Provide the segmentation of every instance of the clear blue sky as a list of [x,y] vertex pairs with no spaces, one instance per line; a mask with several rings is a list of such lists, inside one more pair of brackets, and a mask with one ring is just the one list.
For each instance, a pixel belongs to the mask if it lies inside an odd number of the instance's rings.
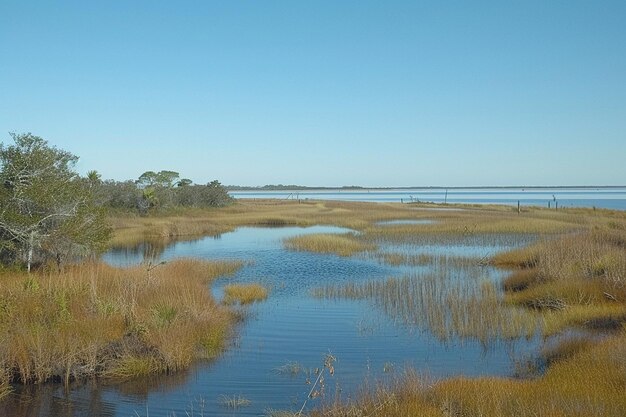
[[218,178],[224,184],[258,185],[269,184],[396,186],[421,185],[626,185],[626,1],[375,1],[54,1],[0,0],[0,140],[9,141],[8,132],[31,132],[80,157],[79,172],[97,169],[105,178],[134,179],[147,170],[175,170],[199,183]]

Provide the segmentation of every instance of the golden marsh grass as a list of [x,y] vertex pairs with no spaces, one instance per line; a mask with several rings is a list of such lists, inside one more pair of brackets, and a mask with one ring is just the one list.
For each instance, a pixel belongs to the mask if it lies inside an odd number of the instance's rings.
[[[175,240],[224,233],[241,226],[332,225],[353,229],[357,234],[306,237],[296,249],[376,257],[390,265],[433,266],[434,272],[351,286],[320,289],[319,296],[370,299],[394,317],[426,327],[444,341],[455,337],[476,339],[486,343],[495,338],[527,337],[538,331],[550,336],[573,326],[610,332],[599,342],[562,346],[544,376],[527,380],[503,378],[453,378],[434,383],[424,381],[412,374],[393,387],[382,388],[354,403],[323,410],[324,415],[412,416],[417,415],[447,416],[484,415],[547,416],[625,415],[626,337],[622,329],[625,318],[626,213],[605,210],[524,208],[519,215],[514,208],[501,206],[473,207],[462,206],[463,210],[428,210],[432,205],[268,200],[242,201],[224,209],[188,210],[147,217],[119,215],[111,220],[115,229],[114,246],[131,246],[147,241],[163,246]],[[0,295],[0,397],[8,381],[41,382],[53,379],[68,380],[92,374],[120,378],[184,368],[195,358],[215,356],[223,347],[235,318],[231,310],[215,302],[205,286],[213,277],[234,271],[239,265],[188,261],[171,262],[148,273],[145,267],[120,269],[94,264],[70,268],[60,273],[44,272],[31,276],[10,272],[3,273]],[[397,251],[384,254],[376,249],[389,244],[417,247],[432,244],[472,245],[478,243],[528,242],[539,237],[541,242],[526,248],[492,257],[491,264],[514,269],[500,289],[498,281],[481,275],[480,260],[469,257],[418,255]],[[428,224],[376,225],[382,220],[433,220]],[[452,270],[463,270],[468,279],[458,280]]]
[[232,273],[240,266],[236,262],[207,262],[196,260],[177,260],[149,271],[143,266],[123,269],[92,263],[69,267],[60,272],[42,272],[30,275],[22,273],[5,274],[0,292],[2,311],[0,318],[0,351],[2,355],[2,382],[42,383],[51,380],[68,381],[89,376],[99,376],[126,378],[156,372],[171,372],[186,368],[195,358],[208,358],[216,356],[222,348],[235,318],[232,312],[216,303],[211,296],[207,284],[218,276]]
[[[567,210],[559,213],[531,209],[518,220],[505,218],[510,216],[504,212],[493,213],[495,221],[490,225],[478,221],[466,229],[457,229],[457,238],[496,230],[523,234],[532,233],[542,238],[536,244],[494,256],[489,263],[514,270],[502,281],[503,297],[491,283],[475,279],[473,287],[446,287],[447,275],[441,272],[430,278],[420,277],[417,285],[406,278],[335,288],[323,288],[318,295],[374,299],[388,313],[425,323],[428,329],[440,337],[478,335],[479,341],[490,334],[489,329],[495,328],[500,335],[524,335],[518,329],[538,329],[545,336],[555,335],[572,328],[581,328],[588,332],[575,339],[566,339],[537,353],[548,365],[545,374],[533,379],[491,378],[451,378],[436,382],[424,381],[411,372],[394,385],[366,392],[358,401],[336,403],[319,411],[319,415],[330,416],[364,415],[373,416],[407,416],[412,415],[447,416],[626,416],[626,284],[626,240],[625,213],[602,210],[594,211],[581,209]],[[415,239],[407,232],[390,238],[380,231],[369,235],[394,241],[426,241],[425,232]],[[505,327],[494,326],[506,310],[519,312],[520,327],[511,326],[507,317]],[[445,228],[435,225],[425,225],[422,230],[440,228],[434,235],[438,241],[461,221],[460,217]],[[480,322],[489,310],[492,316]],[[432,265],[441,265],[434,256]],[[531,222],[523,217],[536,216]],[[478,310],[471,304],[477,300]]]
[[409,371],[400,379],[390,386],[381,386],[375,390],[363,393],[356,401],[337,402],[327,406],[311,415],[328,417],[351,416],[392,417],[399,416],[473,416],[496,417],[508,416],[535,417],[581,417],[585,416],[614,417],[626,415],[626,397],[623,392],[626,379],[626,332],[619,335],[586,347],[578,347],[566,357],[554,362],[544,375],[538,378],[522,380],[507,378],[472,378],[456,377],[433,382],[422,378],[413,371]]
[[285,247],[291,250],[315,252],[320,253],[330,253],[342,256],[351,256],[357,253],[375,249],[374,244],[365,243],[358,240],[356,236],[352,234],[314,234],[310,235],[303,235],[290,238],[284,241]]
[[252,283],[250,284],[229,284],[224,287],[224,298],[223,302],[228,305],[237,303],[241,305],[251,304],[252,303],[265,300],[268,296],[268,290],[263,285],[256,283]]
[[383,281],[371,281],[360,284],[353,283],[342,286],[327,286],[313,290],[316,297],[333,298],[362,299],[370,300],[392,318],[427,330],[441,340],[446,341],[457,338],[478,340],[485,344],[500,338],[508,339],[533,336],[539,323],[535,314],[524,309],[506,307],[493,282],[483,278],[475,271],[464,271],[468,279],[461,279],[449,270],[443,269],[438,273],[413,274],[402,278],[389,278]]

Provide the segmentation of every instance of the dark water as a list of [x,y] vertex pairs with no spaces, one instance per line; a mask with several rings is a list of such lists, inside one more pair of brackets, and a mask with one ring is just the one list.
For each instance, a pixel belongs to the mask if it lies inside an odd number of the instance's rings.
[[316,199],[352,201],[379,202],[420,202],[479,204],[496,204],[517,205],[518,201],[521,205],[528,206],[557,207],[591,207],[611,209],[626,210],[626,187],[594,188],[583,187],[579,188],[468,188],[440,189],[426,188],[404,189],[315,190],[301,191],[233,191],[229,194],[236,198]]
[[[212,290],[220,298],[224,284],[235,282],[262,282],[271,289],[268,301],[249,307],[246,319],[238,328],[238,335],[224,355],[212,363],[200,362],[185,372],[168,376],[160,376],[119,384],[100,384],[92,382],[71,385],[69,390],[53,384],[38,388],[20,389],[0,406],[0,416],[105,416],[266,415],[269,409],[298,411],[312,386],[306,383],[307,372],[289,376],[278,372],[279,367],[295,361],[309,371],[323,366],[324,355],[330,353],[337,358],[334,377],[326,376],[326,400],[338,395],[342,398],[353,396],[364,384],[388,379],[401,372],[404,367],[411,366],[432,377],[456,375],[510,375],[513,371],[513,360],[536,350],[537,341],[502,341],[486,346],[475,340],[440,341],[427,330],[397,322],[366,301],[316,299],[310,295],[311,289],[324,285],[363,281],[403,275],[408,267],[390,267],[364,257],[342,258],[335,256],[283,250],[281,240],[298,234],[346,232],[345,229],[318,226],[309,228],[242,228],[217,238],[208,237],[192,242],[179,242],[165,248],[161,256],[165,260],[183,256],[210,259],[237,259],[249,261],[233,278],[218,279]],[[478,241],[460,243],[453,247],[433,245],[419,249],[433,253],[438,251],[468,256],[481,255],[504,249],[508,244],[505,240],[497,245],[483,245]],[[142,261],[142,251],[117,251],[105,255],[106,262],[118,265],[132,264]],[[220,397],[241,395],[251,401],[249,406],[233,410],[220,405]],[[480,272],[486,279],[498,279],[502,273],[487,267]],[[319,405],[320,398],[308,401],[308,407]],[[406,245],[402,250],[419,250]]]

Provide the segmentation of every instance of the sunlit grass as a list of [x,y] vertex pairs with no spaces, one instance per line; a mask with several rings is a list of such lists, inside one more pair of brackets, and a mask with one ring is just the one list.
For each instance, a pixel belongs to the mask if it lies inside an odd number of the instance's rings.
[[284,242],[285,247],[291,250],[338,254],[340,256],[351,256],[359,252],[376,249],[374,245],[359,241],[353,234],[313,234],[311,235],[302,235],[286,239]]
[[237,303],[243,305],[265,300],[268,295],[268,290],[263,285],[256,283],[249,284],[229,284],[224,287],[224,298],[223,302],[226,304],[233,304]]
[[422,378],[414,372],[409,372],[394,384],[364,393],[356,401],[340,402],[329,405],[311,415],[328,417],[349,416],[393,417],[398,416],[480,416],[489,417],[512,416],[578,417],[589,416],[616,417],[626,415],[626,397],[623,392],[626,379],[626,332],[589,346],[579,346],[553,363],[544,376],[534,379],[517,380],[508,378],[473,378],[457,377],[434,382]]
[[[468,207],[461,211],[424,211],[415,205],[312,201],[292,202],[270,201],[242,201],[223,209],[192,209],[146,217],[120,215],[111,219],[115,230],[114,246],[131,246],[149,241],[156,249],[176,240],[225,233],[243,225],[286,226],[334,225],[354,229],[354,234],[301,236],[285,243],[293,249],[375,258],[390,265],[433,268],[429,273],[410,273],[406,277],[319,289],[318,296],[368,299],[392,317],[426,329],[442,340],[473,339],[488,343],[493,340],[529,337],[537,331],[548,337],[575,327],[605,335],[600,339],[584,337],[537,353],[550,364],[544,376],[523,381],[504,378],[453,378],[431,384],[411,375],[394,387],[371,393],[359,403],[342,406],[340,415],[417,415],[626,416],[624,388],[626,381],[626,339],[623,328],[626,321],[626,213],[605,210],[525,208],[519,215],[511,206]],[[66,381],[87,376],[122,378],[183,369],[199,357],[213,358],[223,349],[234,320],[232,311],[214,301],[206,285],[215,277],[236,270],[238,264],[175,261],[148,271],[145,266],[123,269],[94,264],[71,267],[62,272],[42,272],[29,276],[15,272],[2,272],[0,290],[0,397],[7,394],[10,380],[31,383],[59,379]],[[494,265],[516,269],[501,284],[486,272],[484,259],[415,251],[422,246],[434,245],[515,247],[539,239],[538,244],[494,256],[490,261]],[[397,219],[434,221],[428,224],[399,224],[389,227],[377,222]],[[407,245],[408,250],[376,251],[386,245]],[[249,298],[237,294],[230,299],[244,304]]]
[[503,286],[507,293],[506,299],[509,303],[524,306],[542,311],[544,333],[548,335],[559,332],[569,327],[582,327],[603,330],[609,330],[621,327],[622,323],[626,323],[626,232],[621,230],[592,229],[588,231],[540,242],[530,247],[498,255],[494,259],[494,263],[521,268],[515,271],[504,281]]
[[479,340],[485,344],[498,339],[507,339],[523,337],[530,337],[535,333],[538,323],[536,315],[523,309],[505,307],[500,297],[494,283],[488,280],[475,279],[468,276],[464,279],[460,279],[452,273],[443,271],[438,274],[428,273],[363,283],[353,283],[341,286],[328,286],[316,289],[313,294],[318,297],[333,298],[364,299],[370,300],[392,318],[427,330],[444,342],[456,338]]
[[155,372],[173,372],[187,367],[197,358],[214,356],[224,344],[234,321],[233,313],[213,300],[207,284],[218,276],[233,273],[240,265],[235,262],[207,262],[196,260],[177,260],[150,270],[144,266],[122,269],[91,263],[68,267],[61,272],[53,271],[29,275],[22,273],[3,274],[0,290],[0,348],[3,380],[0,384],[12,381],[27,383],[41,383],[53,379],[70,380],[91,376],[128,378]]

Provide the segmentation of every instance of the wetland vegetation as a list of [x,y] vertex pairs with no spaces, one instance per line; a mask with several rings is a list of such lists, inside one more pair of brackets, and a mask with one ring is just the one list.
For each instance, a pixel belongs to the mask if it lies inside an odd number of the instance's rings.
[[[312,292],[319,297],[369,300],[383,312],[409,324],[420,326],[443,340],[474,339],[487,345],[496,340],[537,337],[544,341],[534,355],[519,362],[517,371],[508,378],[497,377],[467,378],[455,377],[431,381],[414,369],[393,383],[369,390],[356,400],[328,403],[313,414],[332,415],[536,415],[555,416],[590,415],[617,416],[625,413],[626,354],[624,350],[626,313],[626,215],[622,212],[605,210],[524,208],[521,213],[508,207],[466,207],[457,211],[433,211],[416,204],[379,204],[311,201],[306,202],[246,201],[216,211],[208,218],[197,212],[194,217],[160,217],[147,228],[140,227],[151,219],[131,218],[116,220],[130,229],[151,230],[146,237],[159,237],[159,227],[186,231],[188,226],[229,230],[244,225],[336,225],[353,229],[353,233],[333,235],[323,234],[291,238],[284,242],[287,248],[371,259],[408,268],[405,275],[379,280],[319,287]],[[461,248],[475,245],[487,248],[484,253],[466,253]],[[436,220],[431,222],[378,224],[389,220]],[[428,252],[435,245],[449,247],[450,251]],[[513,250],[501,252],[490,251],[494,247],[509,247]],[[128,233],[120,227],[118,237]]]
[[[269,287],[262,282],[236,282],[225,285],[222,303],[213,296],[210,285],[218,278],[236,273],[247,260],[159,260],[170,243],[223,234],[243,227],[338,226],[337,232],[306,233],[285,238],[281,245],[289,251],[337,256],[334,265],[357,260],[395,267],[393,276],[308,284],[314,297],[325,300],[360,300],[403,326],[433,335],[443,343],[474,341],[485,347],[512,340],[537,340],[537,350],[519,361],[508,377],[450,377],[431,381],[417,369],[355,397],[326,401],[311,414],[333,416],[382,415],[485,416],[512,415],[544,416],[625,415],[626,411],[626,212],[584,209],[515,208],[502,206],[453,206],[456,210],[432,210],[432,204],[365,203],[333,201],[243,200],[220,207],[200,207],[162,204],[146,213],[133,210],[108,211],[112,248],[139,248],[144,259],[141,264],[124,268],[107,265],[93,256],[79,263],[81,240],[73,240],[70,223],[55,236],[69,248],[63,261],[48,262],[54,242],[41,240],[36,256],[27,258],[39,267],[29,274],[14,263],[5,263],[0,278],[0,397],[7,397],[13,384],[68,383],[82,379],[121,380],[156,373],[174,373],[189,367],[197,359],[217,357],[229,343],[243,306],[275,296],[281,287]],[[30,253],[31,242],[22,239],[3,246],[3,259],[19,260]],[[171,181],[161,184],[154,172],[150,186],[162,193],[161,202],[177,194]],[[272,367],[274,375],[299,374],[304,367],[294,360]],[[247,396],[222,396],[222,405],[247,407]],[[97,225],[95,250],[110,231]],[[101,221],[101,210],[92,215],[83,218]]]

